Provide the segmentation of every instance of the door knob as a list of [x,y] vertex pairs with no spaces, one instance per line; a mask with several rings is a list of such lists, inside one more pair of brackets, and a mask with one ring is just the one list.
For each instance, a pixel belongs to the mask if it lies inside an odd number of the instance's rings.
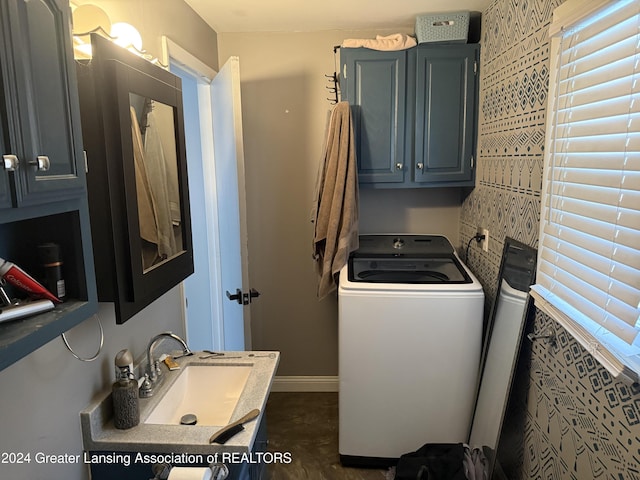
[[403,166],[403,164],[401,163],[396,163],[396,170],[402,170]]
[[3,166],[6,171],[14,171],[18,168],[19,164],[19,160],[17,156],[15,155],[3,155]]
[[30,165],[35,166],[37,171],[48,171],[50,168],[50,161],[48,156],[38,156],[36,160],[33,160],[29,162]]
[[226,291],[226,296],[227,296],[229,300],[235,301],[239,304],[242,304],[242,292],[240,289],[236,289],[236,293],[232,294],[228,291]]
[[249,305],[252,301],[252,299],[260,296],[260,292],[252,288],[251,288],[249,292],[250,293],[243,293],[242,296],[243,297],[242,304],[245,305]]
[[252,288],[251,287],[249,294],[249,299],[250,303],[252,301],[251,299],[259,297],[261,294],[256,289]]
[[235,295],[229,292],[230,291],[226,291],[226,295],[229,300],[235,301],[239,304],[243,305],[247,305],[251,303],[252,299],[260,296],[260,292],[252,288],[248,293],[243,293],[241,289],[236,289]]
[[424,166],[425,165],[421,162],[419,163],[417,163],[416,168],[419,170],[423,170]]

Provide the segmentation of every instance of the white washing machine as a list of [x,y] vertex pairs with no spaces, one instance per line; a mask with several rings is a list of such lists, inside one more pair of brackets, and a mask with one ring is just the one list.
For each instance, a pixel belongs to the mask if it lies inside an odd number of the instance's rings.
[[482,340],[484,297],[482,286],[457,256],[453,247],[445,237],[434,235],[361,235],[359,249],[351,255],[348,263],[339,274],[339,451],[342,464],[358,466],[377,466],[393,464],[402,454],[414,451],[426,443],[448,443],[467,442],[475,399]]

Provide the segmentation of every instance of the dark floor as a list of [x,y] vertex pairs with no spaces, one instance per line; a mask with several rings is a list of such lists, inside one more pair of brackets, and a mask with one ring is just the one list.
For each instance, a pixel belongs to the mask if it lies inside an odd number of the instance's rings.
[[338,449],[338,393],[306,393],[272,392],[268,400],[266,412],[270,452],[291,453],[291,464],[272,464],[268,466],[269,480],[372,480],[390,480],[394,477],[386,470],[346,468],[340,464]]

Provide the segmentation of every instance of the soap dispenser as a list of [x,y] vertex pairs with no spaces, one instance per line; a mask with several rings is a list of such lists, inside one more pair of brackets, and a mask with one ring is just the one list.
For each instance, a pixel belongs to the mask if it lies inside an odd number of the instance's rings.
[[127,429],[138,425],[140,417],[139,410],[138,384],[133,375],[133,357],[128,349],[119,351],[115,358],[116,381],[113,385],[112,389],[112,393],[114,416],[114,426],[118,429]]

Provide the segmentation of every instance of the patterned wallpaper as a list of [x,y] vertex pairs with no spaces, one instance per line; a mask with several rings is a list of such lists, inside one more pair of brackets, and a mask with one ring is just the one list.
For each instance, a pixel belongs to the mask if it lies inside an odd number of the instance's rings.
[[[464,247],[480,226],[490,231],[489,253],[484,252],[472,244],[467,263],[482,283],[490,302],[494,297],[505,235],[537,247],[538,237],[549,69],[549,47],[547,32],[553,10],[565,0],[493,0],[482,18],[480,101],[477,178],[476,187],[464,202],[461,216],[460,239]],[[565,331],[550,318],[537,310],[533,323],[534,331],[542,331],[551,326],[557,331],[558,341],[554,348],[538,341],[523,348],[523,358],[529,359],[515,379],[518,395],[514,404],[521,411],[508,413],[515,425],[521,418],[522,428],[513,429],[521,438],[507,441],[513,451],[509,454],[517,460],[509,468],[509,479],[640,479],[640,386],[617,382]]]

